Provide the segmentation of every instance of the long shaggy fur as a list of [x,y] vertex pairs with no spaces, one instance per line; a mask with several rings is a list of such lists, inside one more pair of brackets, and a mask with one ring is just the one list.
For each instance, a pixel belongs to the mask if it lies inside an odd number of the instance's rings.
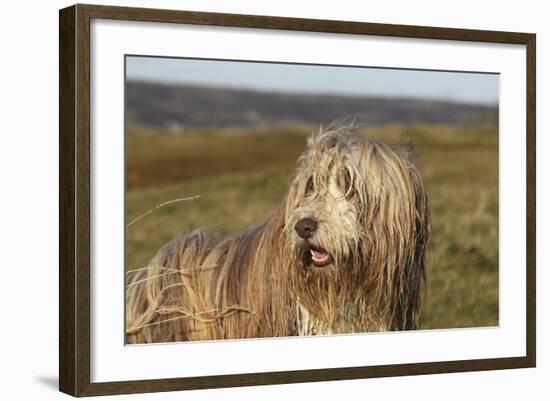
[[[127,285],[127,342],[132,343],[169,342],[175,341],[250,338],[415,329],[417,324],[425,275],[426,249],[430,234],[430,217],[428,197],[410,148],[392,147],[361,135],[351,124],[327,127],[308,139],[307,148],[298,161],[295,176],[285,200],[267,221],[219,242],[201,230],[181,235],[161,248],[146,267],[131,273]],[[318,224],[313,236],[304,239],[296,233],[296,225],[301,219],[314,219]],[[331,263],[320,268],[312,263],[312,249],[318,249],[330,255]]]

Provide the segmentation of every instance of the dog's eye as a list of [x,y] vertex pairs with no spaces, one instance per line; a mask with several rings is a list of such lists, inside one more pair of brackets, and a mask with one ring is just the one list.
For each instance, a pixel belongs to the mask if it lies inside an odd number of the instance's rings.
[[310,177],[309,178],[307,181],[305,189],[305,195],[309,195],[310,194],[314,191],[314,186],[313,179],[314,178]]
[[342,188],[346,198],[353,196],[353,192],[354,192],[352,179],[351,175],[349,171],[346,171],[343,178],[344,178],[343,183],[343,188]]

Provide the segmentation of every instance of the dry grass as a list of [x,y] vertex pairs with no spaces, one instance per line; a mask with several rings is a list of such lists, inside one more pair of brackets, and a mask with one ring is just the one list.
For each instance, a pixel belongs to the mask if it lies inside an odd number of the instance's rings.
[[[158,209],[127,228],[126,257],[127,269],[142,267],[161,245],[172,238],[181,230],[206,227],[222,236],[240,231],[248,226],[263,221],[283,199],[297,158],[303,148],[308,128],[304,127],[227,130],[221,132],[193,131],[178,135],[133,129],[128,132],[126,145],[127,171],[126,221],[131,221],[166,201],[200,195],[197,199],[171,204]],[[424,126],[410,127],[386,126],[369,128],[369,134],[390,143],[413,143],[419,155],[418,162],[432,200],[433,238],[427,289],[421,321],[423,329],[498,325],[498,131],[492,127],[466,127]]]

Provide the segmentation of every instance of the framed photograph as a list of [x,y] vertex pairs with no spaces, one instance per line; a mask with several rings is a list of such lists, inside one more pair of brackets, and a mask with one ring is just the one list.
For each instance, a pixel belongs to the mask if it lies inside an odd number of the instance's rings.
[[86,5],[77,5],[60,10],[60,391],[76,396],[132,393],[534,367],[536,359],[535,268],[535,34]]

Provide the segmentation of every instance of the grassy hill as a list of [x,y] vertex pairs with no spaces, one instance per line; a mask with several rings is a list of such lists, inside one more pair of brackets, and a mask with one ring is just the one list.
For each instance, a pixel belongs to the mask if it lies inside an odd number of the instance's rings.
[[[226,130],[187,129],[185,135],[171,134],[160,129],[132,128],[126,133],[126,220],[130,221],[162,203],[173,199],[199,195],[200,198],[160,208],[129,227],[126,232],[126,268],[141,268],[161,245],[175,236],[180,231],[204,226],[221,236],[230,235],[266,219],[285,196],[298,155],[303,151],[308,128],[300,126],[293,128],[246,128]],[[369,135],[394,144],[413,142],[419,155],[417,163],[423,176],[432,201],[433,231],[427,289],[422,317],[422,329],[493,326],[498,324],[499,277],[498,265],[498,129],[491,125],[463,127],[448,125],[427,125],[405,126],[397,124],[383,127],[372,126],[368,131]]]

